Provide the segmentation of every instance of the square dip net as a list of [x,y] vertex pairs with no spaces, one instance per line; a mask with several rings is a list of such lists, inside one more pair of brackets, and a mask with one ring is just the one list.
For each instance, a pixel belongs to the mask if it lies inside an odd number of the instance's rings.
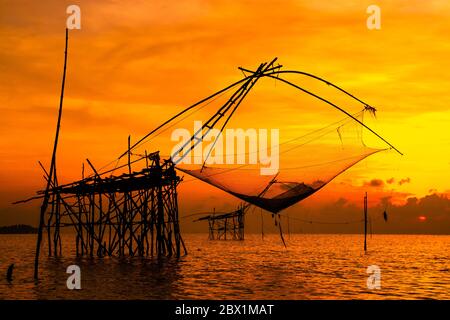
[[[261,64],[255,71],[240,68],[244,75],[242,79],[177,113],[132,145],[130,149],[134,157],[142,157],[148,148],[160,150],[161,158],[171,159],[180,171],[220,189],[248,203],[273,213],[278,213],[317,192],[340,174],[367,157],[381,151],[393,149],[400,153],[396,148],[364,123],[367,114],[374,116],[376,109],[341,88],[321,78],[304,72],[284,70],[273,62]],[[364,142],[370,136],[370,147]],[[172,109],[168,107],[166,111],[176,113]]]

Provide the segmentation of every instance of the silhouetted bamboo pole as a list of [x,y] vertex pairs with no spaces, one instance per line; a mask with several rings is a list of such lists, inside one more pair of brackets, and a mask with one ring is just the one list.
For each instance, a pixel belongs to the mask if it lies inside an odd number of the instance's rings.
[[365,193],[364,202],[364,250],[366,253],[367,249],[367,208],[368,210],[367,205],[367,192]]
[[262,241],[264,238],[264,226],[263,213],[261,208],[260,212],[261,218],[261,231]]
[[35,259],[34,278],[38,279],[39,256],[42,238],[42,229],[43,229],[45,213],[47,209],[50,193],[49,191],[51,183],[54,177],[54,172],[56,172],[56,153],[59,136],[60,126],[62,114],[64,92],[66,73],[67,58],[68,38],[68,30],[66,27],[65,40],[64,65],[63,71],[61,92],[57,123],[54,143],[51,163],[49,173],[49,179],[47,180],[47,184],[44,197],[43,202],[41,206],[40,217],[36,250]]
[[[127,209],[129,209],[126,216],[125,216],[128,221],[128,225],[130,237],[129,244],[129,253],[131,257],[133,254],[133,228],[132,224],[133,218],[133,209],[131,208],[133,204],[132,203],[131,197],[132,197],[131,191],[126,193],[128,200],[128,204]],[[131,137],[129,134],[128,139],[128,172],[131,177],[132,170],[131,167],[131,148],[130,150],[131,142]]]
[[289,214],[287,214],[287,220],[288,234],[288,238],[290,241],[290,223]]

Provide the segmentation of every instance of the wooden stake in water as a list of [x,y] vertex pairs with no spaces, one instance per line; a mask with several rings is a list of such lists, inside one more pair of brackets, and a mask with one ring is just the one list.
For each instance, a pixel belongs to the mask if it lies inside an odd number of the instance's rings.
[[366,253],[367,249],[367,221],[368,217],[367,212],[368,208],[367,201],[367,192],[365,193],[364,202],[364,250]]
[[288,233],[288,237],[290,241],[290,225],[289,214],[287,214],[287,221]]
[[263,215],[262,208],[260,213],[261,215],[261,232],[262,240],[264,240],[264,226]]

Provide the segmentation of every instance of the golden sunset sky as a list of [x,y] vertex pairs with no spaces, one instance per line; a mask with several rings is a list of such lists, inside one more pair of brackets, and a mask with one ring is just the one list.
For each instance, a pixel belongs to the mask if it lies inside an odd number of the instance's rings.
[[[378,108],[377,120],[370,120],[370,125],[404,153],[402,157],[392,151],[370,157],[340,176],[316,195],[292,209],[302,218],[301,208],[323,207],[341,199],[361,207],[363,191],[370,191],[370,206],[382,208],[383,197],[389,197],[400,213],[408,204],[407,199],[416,197],[417,203],[435,195],[437,203],[429,206],[440,212],[422,212],[419,205],[411,209],[411,224],[421,224],[414,217],[432,215],[449,225],[450,137],[450,4],[447,0],[433,1],[309,1],[227,0],[131,1],[0,1],[0,224],[23,222],[36,224],[38,203],[13,207],[10,202],[30,196],[45,185],[37,160],[49,166],[60,92],[67,5],[76,4],[81,7],[81,30],[70,30],[67,82],[58,158],[58,172],[60,183],[80,178],[80,165],[87,157],[100,166],[110,161],[126,148],[128,134],[137,139],[179,110],[241,78],[238,66],[253,67],[276,56],[286,68],[313,73],[333,82]],[[180,187],[181,215],[215,208],[232,209],[239,201],[199,181]],[[381,9],[381,30],[370,30],[366,27],[367,7],[376,3]],[[264,112],[251,114],[254,123],[264,123]],[[296,112],[296,105],[283,107],[286,117]]]

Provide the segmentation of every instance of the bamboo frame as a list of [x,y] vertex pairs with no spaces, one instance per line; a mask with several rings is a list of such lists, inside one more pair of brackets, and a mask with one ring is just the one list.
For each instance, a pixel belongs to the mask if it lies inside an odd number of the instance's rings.
[[173,256],[180,257],[182,250],[188,254],[179,230],[178,207],[176,187],[182,181],[176,174],[174,164],[168,160],[161,162],[158,151],[147,156],[145,168],[138,172],[132,172],[130,164],[129,172],[118,176],[103,177],[99,175],[90,161],[88,163],[95,173],[95,179],[83,179],[69,186],[59,187],[54,185],[49,191],[51,195],[45,221],[43,228],[47,230],[48,238],[49,256],[62,255],[60,229],[64,227],[75,228],[75,240],[77,256],[87,255],[92,257],[117,256]]
[[206,220],[208,221],[209,231],[209,240],[244,240],[244,219],[246,207],[244,206],[233,212],[218,215],[214,214],[203,217],[198,219],[197,221]]

